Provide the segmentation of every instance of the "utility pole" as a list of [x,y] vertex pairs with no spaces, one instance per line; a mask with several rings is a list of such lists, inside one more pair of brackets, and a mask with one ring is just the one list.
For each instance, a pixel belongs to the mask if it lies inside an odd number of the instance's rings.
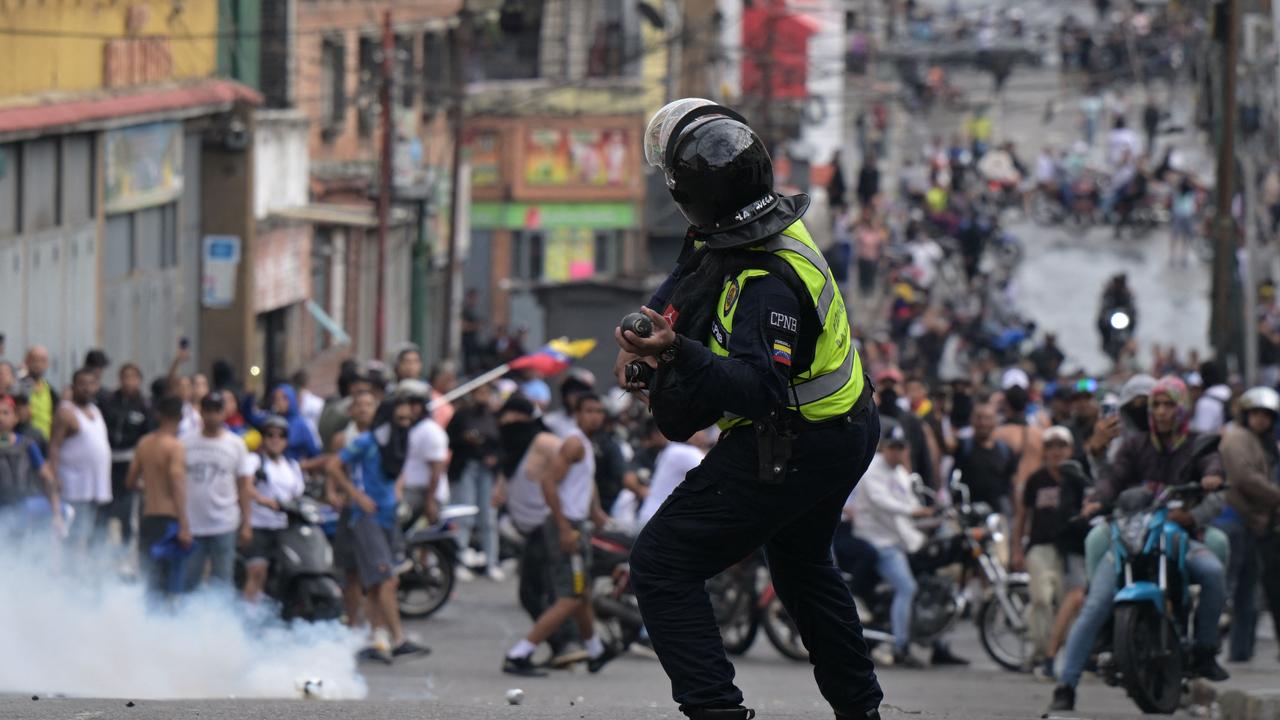
[[1249,386],[1256,385],[1258,378],[1258,342],[1256,300],[1256,281],[1260,256],[1257,239],[1257,223],[1254,218],[1257,205],[1257,157],[1252,150],[1258,145],[1250,139],[1242,155],[1242,163],[1245,202],[1242,214],[1246,247],[1242,290],[1243,310],[1242,327],[1244,360],[1243,365],[1245,382]]
[[390,8],[384,12],[381,67],[381,79],[379,95],[381,133],[379,190],[377,200],[378,240],[376,278],[376,314],[374,344],[374,357],[383,358],[385,338],[385,273],[392,193],[392,151],[394,139],[393,132],[392,107],[393,62],[395,47]]
[[1210,335],[1211,341],[1220,359],[1229,353],[1235,339],[1235,322],[1229,307],[1236,243],[1236,230],[1231,211],[1234,190],[1235,162],[1236,70],[1238,50],[1239,0],[1222,0],[1225,12],[1217,16],[1226,23],[1226,27],[1217,29],[1218,36],[1223,39],[1222,92],[1219,114],[1221,125],[1218,148],[1214,229],[1215,249],[1213,268],[1212,303]]
[[455,337],[458,324],[455,320],[460,298],[460,289],[457,278],[458,264],[458,233],[461,210],[459,206],[466,195],[461,187],[463,154],[466,87],[465,64],[468,58],[470,39],[470,13],[464,0],[458,14],[459,22],[452,47],[451,79],[453,103],[450,114],[451,129],[453,134],[452,173],[449,233],[447,243],[446,285],[444,295],[444,314],[442,326],[443,357],[455,357],[457,352]]

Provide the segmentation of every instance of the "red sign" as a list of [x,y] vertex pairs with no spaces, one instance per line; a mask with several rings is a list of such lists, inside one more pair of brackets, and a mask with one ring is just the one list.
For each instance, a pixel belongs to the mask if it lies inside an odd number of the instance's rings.
[[772,99],[802,99],[807,97],[808,48],[809,38],[820,30],[817,21],[802,13],[790,12],[783,0],[769,0],[743,10],[742,39],[744,51],[742,63],[742,87],[744,95],[760,97],[766,94],[765,81],[767,66]]

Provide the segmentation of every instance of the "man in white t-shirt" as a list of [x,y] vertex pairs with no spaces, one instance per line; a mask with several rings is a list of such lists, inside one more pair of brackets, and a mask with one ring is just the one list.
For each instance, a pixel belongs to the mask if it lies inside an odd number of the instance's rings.
[[398,384],[395,395],[410,399],[417,420],[409,434],[406,458],[401,477],[404,501],[412,508],[415,517],[425,514],[430,522],[438,517],[440,505],[449,502],[449,488],[446,473],[449,456],[449,445],[447,433],[425,410],[430,387],[421,380],[406,379]]
[[209,564],[209,582],[232,584],[236,544],[248,544],[252,537],[250,521],[250,476],[254,473],[248,463],[246,448],[242,439],[225,428],[225,410],[222,392],[210,392],[200,402],[202,426],[200,432],[184,438],[187,482],[187,514],[189,527],[193,540],[190,553],[185,562],[185,587],[188,592],[200,585]]
[[246,469],[252,469],[249,491],[252,502],[250,517],[252,540],[244,551],[246,572],[244,595],[247,601],[256,602],[264,589],[268,576],[269,565],[279,546],[279,533],[288,527],[288,517],[281,509],[281,504],[295,500],[305,492],[305,481],[300,464],[284,455],[288,442],[288,420],[272,415],[263,426],[262,453],[247,455]]
[[637,518],[639,528],[643,527],[684,479],[688,472],[700,464],[710,445],[706,431],[697,433],[689,439],[688,443],[673,442],[668,440],[655,427],[650,437],[653,441],[652,446],[658,450],[648,494],[640,507]]

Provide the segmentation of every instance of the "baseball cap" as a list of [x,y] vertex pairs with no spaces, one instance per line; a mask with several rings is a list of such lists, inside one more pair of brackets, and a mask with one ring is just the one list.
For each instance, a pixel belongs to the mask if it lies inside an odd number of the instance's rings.
[[1001,385],[1002,390],[1008,390],[1013,387],[1020,387],[1025,390],[1030,387],[1030,379],[1027,373],[1020,368],[1014,367],[1005,371],[1002,376]]
[[1044,431],[1043,438],[1043,442],[1046,446],[1052,443],[1059,443],[1071,446],[1074,442],[1074,438],[1072,432],[1067,428],[1060,425],[1056,425]]
[[225,404],[223,395],[221,391],[212,391],[203,396],[200,402],[201,410],[208,411],[219,411],[224,409]]
[[902,447],[907,445],[907,440],[901,424],[886,418],[882,420],[880,439],[883,444]]

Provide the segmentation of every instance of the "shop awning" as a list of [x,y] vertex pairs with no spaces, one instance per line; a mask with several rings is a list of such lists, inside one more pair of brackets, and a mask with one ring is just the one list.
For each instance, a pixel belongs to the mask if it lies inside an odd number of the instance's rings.
[[96,130],[162,119],[175,119],[225,111],[240,102],[258,105],[263,101],[261,94],[249,87],[230,80],[211,79],[205,80],[75,94],[59,93],[28,96],[0,105],[0,135],[38,135],[62,132]]
[[[316,225],[336,225],[358,227],[370,229],[378,227],[378,220],[375,208],[370,205],[354,205],[327,203],[313,203],[303,206],[273,210],[270,216],[307,222]],[[414,213],[400,208],[392,208],[390,216],[390,224],[394,226],[414,222]]]

